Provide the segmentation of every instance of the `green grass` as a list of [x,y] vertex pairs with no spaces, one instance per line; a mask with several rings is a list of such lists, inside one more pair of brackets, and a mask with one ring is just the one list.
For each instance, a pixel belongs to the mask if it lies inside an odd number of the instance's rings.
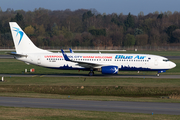
[[[108,77],[41,77],[37,76],[35,77],[6,77],[4,78],[5,82],[0,82],[0,85],[48,85],[67,86],[126,86],[145,87],[180,87],[180,79],[169,79],[159,78],[155,79],[151,78],[119,78],[113,77],[115,78]],[[84,79],[86,78],[86,80]]]
[[5,93],[36,93],[49,94],[70,95],[85,95],[106,96],[117,96],[124,97],[122,96],[131,97],[154,97],[167,96],[171,96],[171,98],[175,96],[179,99],[180,93],[180,79],[163,79],[159,78],[155,79],[147,78],[112,78],[108,77],[104,78],[94,77],[89,77],[84,81],[85,77],[24,77],[5,77],[5,82],[1,82],[0,85],[0,92]]
[[176,115],[168,115],[162,114],[164,115],[158,114],[151,115],[153,114],[151,113],[147,114],[135,113],[129,113],[113,112],[109,112],[91,111],[87,111],[73,110],[55,109],[29,108],[23,108],[5,107],[0,107],[0,119],[5,120],[23,119],[30,120],[71,120],[121,120],[119,119],[128,120],[169,120],[179,120],[180,118],[180,116]]
[[[33,74],[85,74],[87,75],[89,71],[85,71],[71,70],[60,70],[45,68],[38,66],[32,65],[28,65],[23,62],[19,61],[15,59],[0,59],[0,73],[3,74],[3,73],[6,74],[24,74],[25,69],[28,69],[28,72],[31,68],[35,68],[35,73]],[[150,72],[140,71],[140,73],[138,74],[137,71],[119,71],[119,74],[126,74],[139,75],[156,75],[157,72]],[[172,69],[167,71],[167,72],[161,74],[179,74],[180,76],[180,60],[171,60],[176,63],[177,66],[176,67]],[[95,74],[101,74],[101,72],[95,72]],[[30,73],[25,73],[28,74]]]

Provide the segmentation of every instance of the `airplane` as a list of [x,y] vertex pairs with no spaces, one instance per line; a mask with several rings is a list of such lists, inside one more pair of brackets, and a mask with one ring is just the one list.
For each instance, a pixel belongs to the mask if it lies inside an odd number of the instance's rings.
[[99,53],[74,53],[70,48],[70,53],[65,53],[63,49],[61,49],[61,53],[55,53],[45,50],[39,48],[34,45],[34,44],[16,22],[9,22],[10,27],[15,47],[16,52],[14,52],[8,53],[14,56],[14,58],[18,60],[23,61],[28,64],[32,64],[48,68],[66,70],[82,70],[89,71],[89,76],[93,76],[94,75],[94,71],[98,71],[102,73],[103,74],[118,74],[119,71],[157,71],[157,76],[166,71],[175,67],[176,67],[176,64],[170,61],[166,58],[161,56],[156,55],[142,54],[127,54],[117,53],[113,54]]

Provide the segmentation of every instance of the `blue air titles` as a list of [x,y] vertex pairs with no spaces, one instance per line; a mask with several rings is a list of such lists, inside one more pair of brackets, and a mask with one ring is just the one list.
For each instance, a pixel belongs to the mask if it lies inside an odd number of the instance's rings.
[[147,56],[141,56],[137,55],[134,59],[143,59]]
[[[134,56],[124,56],[124,55],[117,55],[115,56],[115,59],[144,59],[146,56],[139,56],[139,55],[135,56],[135,57]],[[134,58],[133,57],[134,57]]]
[[132,56],[127,56],[121,55],[117,55],[116,54],[115,59],[132,59],[134,57]]

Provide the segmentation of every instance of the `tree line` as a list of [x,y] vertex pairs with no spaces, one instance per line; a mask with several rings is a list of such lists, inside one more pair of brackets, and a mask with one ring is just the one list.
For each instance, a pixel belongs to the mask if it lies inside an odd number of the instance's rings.
[[9,26],[9,22],[17,22],[30,38],[37,46],[74,46],[93,47],[132,46],[142,46],[151,45],[155,46],[170,45],[179,45],[180,41],[180,13],[168,11],[163,13],[156,12],[145,15],[142,11],[136,16],[129,13],[128,15],[118,14],[114,13],[106,15],[105,13],[101,14],[94,9],[88,10],[84,9],[80,9],[73,11],[68,9],[64,10],[56,10],[52,11],[47,9],[42,8],[38,8],[33,11],[29,11],[8,9],[5,11],[0,10],[0,46],[3,47],[3,46],[10,47],[14,46]]

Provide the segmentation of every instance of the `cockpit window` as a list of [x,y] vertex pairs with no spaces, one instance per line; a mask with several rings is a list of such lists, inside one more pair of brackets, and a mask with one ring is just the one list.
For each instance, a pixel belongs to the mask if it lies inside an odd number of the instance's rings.
[[163,59],[163,61],[165,61],[166,62],[170,60],[167,59]]

